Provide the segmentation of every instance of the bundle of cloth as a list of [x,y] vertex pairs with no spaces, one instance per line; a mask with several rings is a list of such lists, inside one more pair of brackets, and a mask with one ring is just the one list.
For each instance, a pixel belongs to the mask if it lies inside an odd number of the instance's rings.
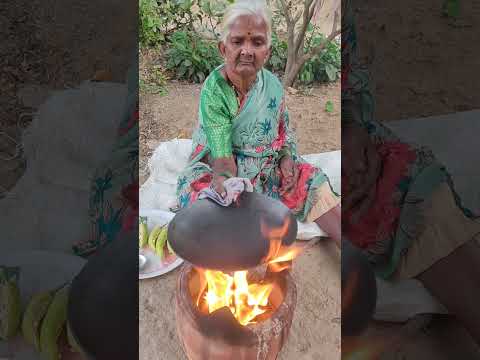
[[89,227],[89,201],[92,177],[99,166],[108,156],[116,138],[115,130],[124,113],[127,85],[120,83],[86,81],[76,88],[52,92],[45,101],[37,110],[30,125],[22,135],[23,155],[27,164],[25,172],[16,184],[0,202],[0,227],[2,231],[2,251],[52,250],[66,252],[71,252],[74,243],[88,237]]

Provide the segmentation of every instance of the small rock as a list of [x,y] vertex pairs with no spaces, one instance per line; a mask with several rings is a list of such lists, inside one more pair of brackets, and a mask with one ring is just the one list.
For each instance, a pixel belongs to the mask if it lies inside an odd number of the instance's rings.
[[298,93],[298,90],[294,88],[290,87],[287,87],[287,89],[288,93],[294,95]]
[[151,150],[155,150],[158,146],[160,143],[160,141],[158,140],[148,140],[147,143],[147,147]]

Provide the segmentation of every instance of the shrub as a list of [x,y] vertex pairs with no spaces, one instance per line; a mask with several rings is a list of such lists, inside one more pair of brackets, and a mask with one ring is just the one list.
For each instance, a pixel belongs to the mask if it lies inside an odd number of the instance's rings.
[[215,67],[221,64],[222,60],[217,47],[216,42],[208,41],[204,40],[194,33],[189,31],[177,31],[169,38],[170,46],[166,53],[167,57],[167,69],[174,71],[177,79],[183,79],[201,83]]
[[[312,58],[304,64],[298,76],[298,81],[305,85],[315,82],[331,82],[337,80],[340,74],[341,60],[341,56],[340,47],[337,41],[331,41],[320,54]],[[276,73],[280,76],[284,74],[287,61],[287,42],[281,39],[274,33],[272,35],[272,51],[271,56],[266,66],[269,70]],[[312,48],[320,44],[325,41],[325,37],[321,34],[316,33],[311,29],[305,42],[305,50],[306,54]]]
[[180,29],[189,30],[193,30],[193,22],[197,19],[191,10],[195,0],[140,0],[139,9],[139,30],[140,43],[145,46],[155,46],[164,43],[172,33]]
[[145,46],[152,46],[165,40],[162,30],[162,19],[158,16],[160,8],[156,0],[140,0],[139,5],[139,33],[140,43]]
[[276,33],[272,33],[272,43],[271,41],[272,50],[271,55],[267,64],[266,63],[266,68],[273,72],[280,74],[283,74],[286,65],[287,57],[287,45],[286,41],[279,39]]
[[[311,59],[304,65],[299,75],[299,81],[304,84],[309,84],[313,82],[331,82],[336,80],[339,78],[341,65],[341,57],[340,46],[337,41],[333,40],[328,43],[322,52]],[[325,37],[321,34],[317,34],[313,36],[310,46],[314,47],[325,41]]]

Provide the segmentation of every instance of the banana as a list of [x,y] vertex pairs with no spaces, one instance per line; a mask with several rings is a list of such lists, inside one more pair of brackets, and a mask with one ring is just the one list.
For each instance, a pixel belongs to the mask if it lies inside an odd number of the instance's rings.
[[156,243],[158,236],[160,233],[162,229],[159,225],[156,225],[151,232],[148,239],[148,245],[154,252],[156,249]]
[[163,259],[164,253],[164,247],[167,240],[167,228],[166,226],[162,228],[160,233],[157,238],[156,243],[156,254],[161,258],[159,259]]
[[22,322],[22,332],[24,337],[27,342],[35,347],[40,352],[40,325],[42,320],[46,314],[51,303],[53,299],[53,291],[47,291],[40,293],[34,295],[29,302],[25,311]]
[[19,269],[17,268],[0,267],[0,339],[8,340],[16,335],[21,321],[21,306],[19,289],[17,285],[19,274]]
[[53,300],[48,309],[47,313],[42,321],[40,333],[40,352],[46,360],[58,360],[60,357],[60,350],[58,344],[58,340],[65,326],[67,317],[67,306],[68,302],[69,286],[65,286],[57,291],[54,296]]
[[141,248],[148,244],[148,230],[147,225],[145,221],[143,221],[141,220],[145,218],[140,217],[139,228],[139,247]]
[[169,251],[171,254],[175,254],[175,253],[172,248],[167,238],[167,247]]

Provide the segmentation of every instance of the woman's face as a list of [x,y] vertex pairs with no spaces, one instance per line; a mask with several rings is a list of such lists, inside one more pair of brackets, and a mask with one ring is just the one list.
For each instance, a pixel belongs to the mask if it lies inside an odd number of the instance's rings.
[[230,32],[225,41],[225,43],[221,42],[219,46],[220,51],[225,60],[228,70],[243,77],[247,77],[255,75],[262,67],[270,54],[270,49],[267,44],[267,26],[264,20],[260,16],[244,15],[236,18],[230,28]]

